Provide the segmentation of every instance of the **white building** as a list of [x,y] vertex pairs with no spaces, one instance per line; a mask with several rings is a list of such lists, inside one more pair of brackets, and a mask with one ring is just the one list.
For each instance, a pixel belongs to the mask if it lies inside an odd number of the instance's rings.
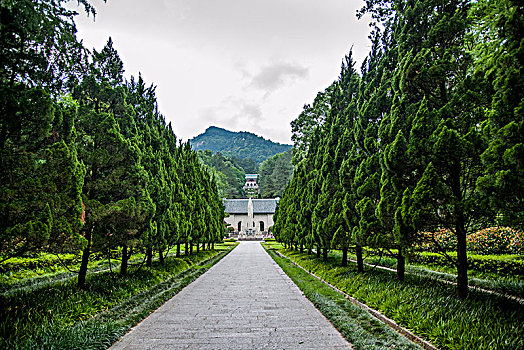
[[277,199],[224,199],[225,212],[230,215],[225,218],[225,222],[229,224],[233,229],[233,234],[241,238],[262,238],[268,236],[268,229],[274,224],[273,219],[273,215],[276,209]]
[[257,181],[258,177],[258,174],[246,174],[245,177],[245,184],[243,188],[244,191],[248,197],[257,197],[259,193],[259,189]]

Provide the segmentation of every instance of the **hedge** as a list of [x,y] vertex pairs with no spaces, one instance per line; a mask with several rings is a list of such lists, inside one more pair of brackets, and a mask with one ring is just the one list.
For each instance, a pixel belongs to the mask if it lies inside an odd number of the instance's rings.
[[[468,254],[468,264],[470,269],[488,273],[497,273],[503,275],[513,275],[524,276],[524,259],[522,256],[510,255],[484,255]],[[443,266],[455,267],[456,266],[445,257],[437,253],[425,252],[410,256],[410,262],[412,263],[431,264]],[[454,254],[449,254],[454,258]]]

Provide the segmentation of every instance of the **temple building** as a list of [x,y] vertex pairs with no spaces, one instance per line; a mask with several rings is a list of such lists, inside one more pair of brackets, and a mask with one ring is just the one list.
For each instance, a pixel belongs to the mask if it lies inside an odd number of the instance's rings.
[[258,175],[259,174],[246,174],[245,177],[245,184],[243,188],[244,192],[245,192],[247,197],[258,197],[259,192],[259,188],[257,183]]
[[270,235],[268,229],[274,224],[273,220],[278,198],[270,199],[254,199],[250,197],[249,199],[224,199],[225,212],[230,215],[225,218],[225,222],[233,228],[232,235],[236,236],[240,239],[260,239]]

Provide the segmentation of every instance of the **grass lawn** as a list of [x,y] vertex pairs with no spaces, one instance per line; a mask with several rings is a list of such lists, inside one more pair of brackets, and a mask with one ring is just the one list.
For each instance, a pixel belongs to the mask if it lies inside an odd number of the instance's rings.
[[342,295],[295,265],[290,260],[279,257],[273,250],[268,250],[269,254],[301,290],[304,294],[333,324],[349,342],[353,345],[355,349],[421,349],[419,346],[406,339],[362,309],[356,306],[349,301]]
[[374,269],[361,274],[356,273],[356,264],[350,263],[348,267],[340,267],[340,259],[331,256],[326,263],[313,256],[285,249],[280,245],[270,242],[271,247],[280,251],[301,266],[339,288],[351,296],[373,308],[440,348],[449,349],[524,349],[524,305],[503,297],[473,291],[465,301],[456,299],[454,286],[416,274],[408,274],[404,283],[396,280],[393,272]]
[[32,285],[30,278],[22,281],[22,287],[16,283],[0,295],[0,303],[4,306],[0,311],[0,349],[39,349],[44,348],[67,349],[79,348],[86,349],[105,349],[129,329],[177,293],[184,287],[206,271],[228,253],[236,245],[233,243],[215,244],[215,250],[208,250],[179,258],[168,256],[162,266],[158,260],[153,261],[153,267],[130,272],[126,277],[107,270],[87,274],[87,290],[76,289],[76,277],[56,279],[37,278]]

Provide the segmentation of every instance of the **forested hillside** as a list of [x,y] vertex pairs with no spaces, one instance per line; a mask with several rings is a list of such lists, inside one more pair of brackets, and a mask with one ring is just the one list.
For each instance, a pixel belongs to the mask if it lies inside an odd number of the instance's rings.
[[293,166],[291,162],[291,150],[276,155],[265,160],[259,167],[249,164],[247,170],[241,165],[246,164],[238,158],[230,158],[223,155],[219,152],[214,154],[208,150],[203,151],[201,150],[197,152],[199,160],[208,170],[213,176],[217,185],[220,198],[245,198],[246,196],[243,190],[245,182],[245,174],[259,173],[258,180],[261,198],[271,198],[281,196],[286,185],[292,177],[293,171]]
[[[315,99],[292,124],[293,129],[295,174],[285,191],[276,213],[274,231],[284,243],[316,248],[327,259],[329,249],[342,249],[344,265],[349,249],[356,254],[359,272],[363,272],[362,249],[377,249],[397,260],[397,278],[404,281],[406,256],[412,253],[417,245],[429,241],[456,266],[458,296],[464,300],[468,293],[468,238],[480,229],[506,225],[518,230],[524,229],[524,70],[522,37],[524,18],[521,3],[511,0],[447,1],[433,0],[429,1],[366,1],[359,15],[369,15],[374,19],[371,50],[358,73],[350,52],[343,60],[339,78]],[[504,248],[507,252],[522,253],[517,231],[505,230],[514,233]],[[438,232],[448,232],[456,243],[452,257],[446,245],[439,245]]]
[[250,159],[259,164],[268,158],[276,154],[289,150],[293,146],[273,142],[249,132],[232,132],[218,127],[210,126],[204,133],[197,136],[189,141],[195,150],[209,150],[214,153],[219,152],[224,155],[230,157],[238,158],[249,161]]
[[286,184],[291,180],[293,173],[293,166],[291,162],[292,158],[292,151],[290,150],[269,158],[260,165],[259,172],[259,180],[260,198],[270,198],[281,197]]
[[[291,146],[278,144],[247,132],[236,133],[215,127],[209,127],[204,134],[199,135],[191,140],[193,148],[198,149],[199,160],[207,167],[216,180],[219,194],[221,198],[245,198],[242,188],[245,182],[245,174],[259,174],[260,196],[264,198],[276,197],[281,195],[286,184],[291,178],[293,171],[293,167],[291,163]],[[288,151],[278,153],[278,149],[284,149]]]
[[[145,254],[148,267],[157,252],[161,261],[169,247],[222,240],[224,209],[218,195],[214,179],[203,169],[189,143],[180,144],[158,107],[154,85],[148,85],[141,76],[124,79],[124,66],[110,38],[104,47],[88,51],[76,37],[74,13],[63,8],[65,1],[44,0],[40,1],[1,1],[0,6],[0,235],[0,261],[41,252],[82,254],[82,262],[78,274],[78,285],[85,288],[88,263],[93,254],[111,257],[113,250],[121,253],[120,275],[126,275],[129,260],[136,252]],[[87,12],[93,17],[95,12],[88,1],[79,0]]]
[[214,154],[209,150],[201,150],[197,152],[199,161],[204,165],[213,176],[217,184],[218,192],[220,198],[244,198],[244,193],[243,188],[245,181],[245,170],[233,160],[225,156],[218,152]]

